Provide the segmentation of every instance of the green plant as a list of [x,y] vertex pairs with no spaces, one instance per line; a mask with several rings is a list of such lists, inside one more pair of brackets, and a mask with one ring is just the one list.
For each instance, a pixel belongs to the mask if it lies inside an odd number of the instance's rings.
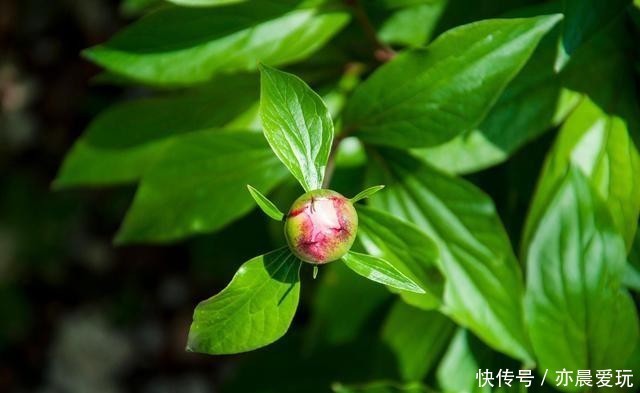
[[[640,210],[640,159],[636,146],[639,115],[632,52],[639,35],[626,21],[638,17],[638,7],[627,1],[600,2],[571,0],[530,5],[531,1],[483,1],[484,7],[471,10],[463,0],[268,1],[171,0],[175,5],[162,4],[104,44],[86,50],[85,57],[107,69],[106,80],[146,85],[156,96],[121,103],[99,115],[69,153],[54,184],[59,188],[86,185],[100,186],[140,182],[133,203],[115,240],[117,244],[169,242],[222,229],[258,205],[269,217],[282,222],[288,245],[245,262],[225,290],[197,306],[189,337],[188,349],[217,355],[257,349],[282,337],[289,328],[299,303],[301,259],[318,265],[339,258],[352,271],[386,286],[398,298],[385,320],[380,339],[397,356],[401,384],[379,382],[351,387],[335,384],[334,391],[424,391],[425,375],[442,391],[483,391],[472,378],[477,369],[516,361],[524,368],[586,370],[629,368],[639,363],[637,309],[627,288],[640,289],[637,224]],[[548,152],[527,212],[518,205],[504,208],[509,219],[525,221],[520,239],[518,224],[505,229],[491,198],[464,176],[498,165],[517,165],[509,159],[518,152],[528,161],[536,161],[534,148],[520,148],[554,128],[559,135]],[[294,214],[281,212],[265,195],[296,179],[305,193],[292,207],[315,210],[316,198],[335,197],[346,210],[347,235],[329,252],[314,256],[300,248],[299,235],[306,230]],[[334,318],[336,335],[353,338],[367,316],[388,297],[348,279],[340,290],[330,291],[326,282],[319,283],[317,314],[332,319],[323,302],[342,292],[371,299]],[[517,175],[497,187],[499,196],[518,191],[518,181],[533,182],[532,172],[516,170]],[[333,191],[334,175],[350,176],[340,187],[357,194],[350,201]],[[507,357],[480,362],[473,349],[477,349]],[[512,241],[519,239],[520,258],[513,252]],[[562,390],[586,390],[575,386],[556,386]]]

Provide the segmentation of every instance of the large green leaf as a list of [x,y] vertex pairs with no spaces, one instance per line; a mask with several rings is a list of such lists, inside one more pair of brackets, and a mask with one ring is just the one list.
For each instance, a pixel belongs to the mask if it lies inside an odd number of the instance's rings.
[[250,185],[247,185],[247,188],[250,194],[260,209],[268,216],[277,221],[282,221],[284,217],[284,213],[279,210],[277,206],[259,191]]
[[344,385],[340,383],[336,383],[332,385],[332,391],[335,393],[434,393],[434,391],[417,382],[405,384],[386,381],[377,381],[359,385]]
[[262,1],[241,3],[223,7],[165,7],[146,16],[117,34],[108,42],[84,51],[85,56],[109,70],[129,78],[151,84],[162,85],[175,85],[196,83],[208,80],[216,73],[247,70],[255,70],[259,60],[274,65],[290,63],[304,58],[321,47],[350,20],[346,12],[338,10],[325,10],[311,6],[299,0],[271,1]]
[[437,311],[426,311],[414,308],[398,300],[391,310],[384,324],[382,332],[382,341],[389,345],[396,357],[401,377],[407,381],[418,381],[422,380],[439,359],[447,345],[455,329],[455,324]]
[[423,295],[404,291],[393,291],[400,295],[404,301],[416,307],[426,310],[436,308],[441,305],[443,288],[443,278],[438,268],[438,250],[436,244],[422,231],[413,225],[396,217],[373,208],[358,206],[359,221],[358,238],[368,252],[394,262],[395,267],[426,291]]
[[529,213],[522,244],[523,252],[527,248],[536,227],[558,185],[564,178],[569,168],[575,167],[581,170],[606,203],[611,212],[616,227],[630,248],[637,225],[640,208],[640,157],[630,137],[626,122],[615,115],[607,113],[586,97],[562,127],[554,146],[547,157]]
[[399,290],[422,294],[426,291],[423,289],[410,278],[406,276],[394,266],[394,264],[381,258],[352,251],[350,251],[340,259],[345,263],[345,265],[358,274],[372,281],[380,283]]
[[301,184],[305,190],[309,191],[322,188],[325,169],[332,145],[334,131],[332,119],[322,99],[301,80],[293,75],[262,65],[260,69],[261,73],[261,84],[260,111],[265,135],[274,152]]
[[519,374],[519,369],[524,369],[529,366],[520,364],[509,358],[493,351],[465,329],[459,328],[453,337],[436,371],[436,377],[440,391],[447,393],[478,393],[507,392],[522,393],[527,391],[522,383],[514,377],[512,387],[508,388],[503,381],[501,388],[498,386],[499,382],[497,378],[493,381],[493,388],[488,384],[481,387],[476,376],[478,370],[491,370],[495,378],[499,370],[511,370],[515,376]]
[[220,228],[251,210],[255,205],[245,187],[249,183],[266,192],[270,190],[286,177],[286,171],[271,151],[261,134],[249,133],[223,132],[212,130],[183,136],[170,146],[159,161],[144,175],[131,207],[115,240],[120,243],[172,241],[193,234],[213,231]]
[[[527,274],[526,313],[532,343],[541,369],[557,370],[606,369],[620,368],[634,349],[638,336],[638,319],[634,303],[628,293],[620,287],[624,272],[626,251],[623,238],[618,234],[605,205],[580,169],[572,168],[554,192],[533,233],[531,242],[526,254]],[[566,390],[580,390],[570,387]]]
[[345,120],[347,128],[355,129],[358,135],[367,142],[405,148],[437,145],[472,129],[482,120],[507,84],[524,65],[543,35],[559,21],[560,15],[551,15],[532,18],[486,20],[456,28],[442,35],[425,49],[412,50],[402,54],[376,71],[371,77],[357,88],[346,109]]
[[[532,16],[550,14],[550,12],[541,12],[529,15],[513,15],[513,11],[519,11],[529,7],[533,3],[540,3],[528,0],[447,0],[447,5],[438,23],[436,31],[440,33],[457,26],[468,23],[485,19],[496,18]],[[559,13],[555,9],[553,13]]]
[[574,52],[600,30],[609,24],[622,14],[632,2],[632,0],[610,0],[606,1],[596,0],[563,0],[565,18],[563,22],[563,31],[562,40],[560,43],[555,67],[558,71],[565,66]]
[[493,347],[512,356],[527,361],[532,359],[524,325],[522,298],[524,291],[521,272],[512,250],[510,243],[490,198],[466,181],[443,174],[416,159],[398,151],[386,151],[373,156],[377,169],[373,174],[375,183],[387,184],[385,191],[372,198],[373,205],[412,222],[433,238],[439,247],[441,264],[445,282],[442,311],[463,326],[467,327]]
[[528,142],[561,123],[574,107],[578,104],[581,94],[570,90],[563,86],[563,76],[556,73],[553,68],[557,49],[558,35],[556,29],[542,40],[526,65],[510,83],[487,115],[478,126],[471,131],[458,136],[447,143],[429,148],[415,149],[416,154],[441,170],[451,173],[470,173],[503,162],[514,152]]
[[215,127],[224,127],[259,100],[257,78],[239,75],[218,80],[214,83],[175,94],[151,98],[140,99],[119,104],[103,112],[92,122],[67,155],[53,186],[59,188],[83,185],[106,185],[137,181],[147,170],[177,138],[183,134]]
[[298,305],[300,288],[299,273],[300,262],[286,247],[252,259],[242,265],[226,288],[216,295],[198,305],[195,310],[187,344],[187,350],[195,352],[211,354],[230,354],[248,351],[268,345],[283,336],[289,328]]
[[[466,392],[471,393],[491,392],[491,388],[488,386],[482,388],[478,386],[478,381],[473,377],[481,368],[476,356],[471,349],[470,344],[471,337],[469,332],[465,329],[459,328],[453,338],[436,371],[436,376],[439,387],[443,392],[452,393]],[[488,365],[481,365],[486,367]]]

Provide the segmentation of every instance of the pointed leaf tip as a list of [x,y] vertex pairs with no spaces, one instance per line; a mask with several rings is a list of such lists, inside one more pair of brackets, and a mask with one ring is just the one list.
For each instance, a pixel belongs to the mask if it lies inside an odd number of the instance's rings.
[[284,213],[281,212],[274,203],[252,186],[247,184],[247,188],[250,194],[260,209],[268,216],[272,218],[277,221],[282,221],[284,217]]
[[[227,7],[195,7],[173,6],[164,7],[148,14],[118,33],[109,41],[84,52],[84,56],[112,72],[143,83],[161,86],[180,86],[197,84],[208,81],[212,75],[216,75],[255,70],[257,60],[262,60],[274,65],[295,63],[306,58],[321,48],[349,22],[349,13],[339,10],[323,12],[307,2],[293,1],[236,1],[234,5]],[[186,3],[220,2],[220,0],[171,0],[175,2]],[[233,55],[228,55],[229,48],[233,48]],[[194,39],[194,37],[205,37],[208,39]]]
[[362,191],[352,198],[350,199],[351,203],[355,203],[361,200],[369,197],[381,190],[386,186],[384,185],[377,185],[368,188]]

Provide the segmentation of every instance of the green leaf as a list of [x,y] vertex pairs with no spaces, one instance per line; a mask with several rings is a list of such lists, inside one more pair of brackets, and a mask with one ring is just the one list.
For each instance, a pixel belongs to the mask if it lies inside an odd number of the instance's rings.
[[579,169],[572,168],[553,194],[536,227],[526,255],[527,273],[526,313],[532,343],[541,369],[559,370],[600,369],[616,369],[621,367],[634,349],[638,336],[638,319],[634,303],[628,293],[620,287],[624,272],[626,251],[623,238],[618,234],[605,205]]
[[126,16],[136,16],[145,12],[161,4],[161,0],[122,0],[120,3],[119,9],[122,14]]
[[476,128],[441,145],[414,150],[415,154],[437,168],[449,173],[466,174],[487,168],[505,161],[518,149],[527,143],[560,124],[579,102],[582,95],[563,86],[563,76],[558,75],[553,69],[559,36],[556,29],[542,40],[523,69],[509,84],[488,114]]
[[198,305],[195,310],[187,344],[188,351],[210,354],[230,354],[244,352],[265,346],[277,340],[285,334],[292,321],[298,305],[300,286],[299,273],[300,262],[286,247],[252,259],[242,265],[226,288],[216,295]]
[[568,62],[574,52],[600,30],[606,26],[622,14],[629,6],[633,2],[630,0],[610,0],[605,2],[597,0],[563,0],[565,18],[563,22],[563,31],[562,40],[558,49],[558,55],[555,66],[555,70],[561,70]]
[[430,39],[447,4],[446,0],[407,0],[391,1],[387,0],[382,2],[387,8],[385,11],[391,15],[382,23],[379,29],[378,34],[381,40],[390,44],[396,45],[413,46],[421,46],[427,43]]
[[286,171],[271,152],[262,135],[254,133],[219,132],[214,130],[185,135],[170,146],[160,160],[145,174],[116,239],[116,243],[147,242],[163,242],[175,240],[194,234],[217,230],[251,210],[255,206],[245,187],[248,182],[266,191],[271,190],[287,176]]
[[402,379],[408,381],[422,381],[432,367],[438,362],[443,351],[448,344],[455,330],[455,324],[438,312],[420,310],[399,301],[394,304],[385,321],[382,332],[382,341],[386,343],[395,354]]
[[[376,370],[376,360],[380,347],[376,341],[375,331],[367,330],[356,341],[340,346],[320,345],[311,352],[300,328],[288,334],[276,344],[264,350],[259,350],[238,359],[237,366],[221,386],[221,392],[254,393],[327,393],[335,380],[368,380],[374,375],[380,375]],[[283,377],[283,362],[286,362],[286,377]]]
[[211,84],[177,93],[125,102],[104,111],[92,122],[67,155],[54,183],[54,187],[63,188],[84,185],[110,185],[137,181],[175,140],[185,134],[215,127],[224,127],[258,101],[257,78],[244,75],[226,77]]
[[265,214],[277,221],[282,221],[284,217],[284,213],[283,213],[265,196],[253,187],[251,185],[247,185],[247,189],[253,198],[256,203]]
[[[497,380],[494,381],[495,389],[487,385],[479,387],[478,380],[475,376],[479,369],[493,371],[495,376],[499,369],[513,370],[516,376],[519,370],[528,366],[519,364],[512,359],[493,351],[474,336],[467,329],[458,328],[441,360],[435,374],[439,389],[443,392],[450,393],[485,393],[498,392],[505,393],[509,391],[519,393],[526,392],[516,378],[509,390],[503,382],[502,388],[497,388]],[[551,372],[547,378],[551,378]],[[547,379],[548,383],[552,380]]]
[[275,153],[299,182],[305,190],[309,191],[322,188],[325,169],[332,145],[334,132],[332,119],[322,99],[301,80],[293,75],[272,68],[261,64],[261,87],[260,110],[265,136]]
[[378,186],[373,186],[366,189],[358,193],[357,195],[350,199],[351,203],[355,203],[361,200],[369,197],[376,193],[385,187],[384,185],[376,185]]
[[275,65],[287,64],[303,59],[320,48],[349,21],[347,12],[336,10],[324,10],[305,5],[296,0],[272,1],[245,2],[223,7],[165,7],[142,18],[117,34],[109,42],[88,49],[83,53],[87,58],[113,72],[137,81],[158,85],[182,85],[202,82],[219,73],[255,70],[259,61]]
[[414,225],[379,210],[359,205],[358,209],[359,223],[358,238],[368,253],[381,257],[386,260],[391,261],[398,270],[425,290],[425,294],[420,294],[403,291],[396,291],[405,302],[419,308],[428,310],[439,307],[442,301],[443,285],[443,277],[439,270],[438,250],[436,245],[432,239]]
[[522,251],[526,250],[537,225],[557,187],[571,167],[576,167],[586,175],[590,183],[605,201],[611,213],[617,229],[623,236],[629,248],[632,244],[640,210],[640,156],[630,137],[626,122],[618,116],[604,112],[601,108],[586,97],[568,119],[561,129],[554,146],[547,157],[528,216],[522,243]]
[[453,338],[436,371],[436,379],[441,390],[445,392],[468,392],[470,393],[491,392],[489,386],[485,389],[478,387],[477,379],[472,377],[481,367],[478,363],[476,354],[470,349],[470,333],[465,329],[459,328]]
[[442,35],[425,49],[412,50],[402,54],[380,68],[366,81],[357,88],[346,109],[345,116],[346,127],[356,129],[356,134],[367,142],[404,148],[425,147],[440,144],[476,127],[485,116],[508,83],[524,65],[539,41],[560,19],[559,14],[543,17],[490,20],[482,21],[456,28]]
[[358,274],[368,279],[398,289],[418,293],[425,293],[425,291],[417,284],[403,274],[389,262],[380,258],[351,251],[341,258],[344,263],[352,270]]
[[384,151],[372,155],[377,170],[372,173],[372,182],[386,184],[386,190],[371,201],[374,206],[414,223],[435,241],[439,248],[442,273],[445,278],[442,312],[461,325],[467,327],[493,347],[518,359],[530,361],[531,357],[523,319],[522,298],[524,291],[521,272],[512,250],[511,245],[490,198],[468,182],[439,172],[402,152]]
[[575,53],[565,69],[569,86],[588,95],[589,101],[582,103],[561,130],[553,149],[548,155],[530,211],[521,244],[523,251],[527,247],[532,229],[539,218],[539,214],[550,195],[564,177],[570,164],[580,168],[609,207],[615,224],[629,247],[637,226],[639,181],[637,177],[638,169],[638,152],[632,140],[638,145],[638,133],[633,131],[640,128],[639,102],[635,88],[629,81],[634,76],[631,53],[636,44],[626,29],[623,16],[593,37]]
[[635,238],[628,255],[628,262],[623,279],[624,285],[636,291],[640,291],[640,231],[636,231]]

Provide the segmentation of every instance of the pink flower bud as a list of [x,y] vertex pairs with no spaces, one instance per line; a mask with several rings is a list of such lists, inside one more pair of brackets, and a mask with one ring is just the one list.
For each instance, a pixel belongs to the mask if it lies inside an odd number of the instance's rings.
[[357,214],[351,201],[335,191],[324,189],[307,192],[294,202],[286,218],[285,225],[285,235],[289,246],[292,252],[303,261],[315,264],[323,264],[339,259],[347,253],[353,244],[357,232],[358,220]]

